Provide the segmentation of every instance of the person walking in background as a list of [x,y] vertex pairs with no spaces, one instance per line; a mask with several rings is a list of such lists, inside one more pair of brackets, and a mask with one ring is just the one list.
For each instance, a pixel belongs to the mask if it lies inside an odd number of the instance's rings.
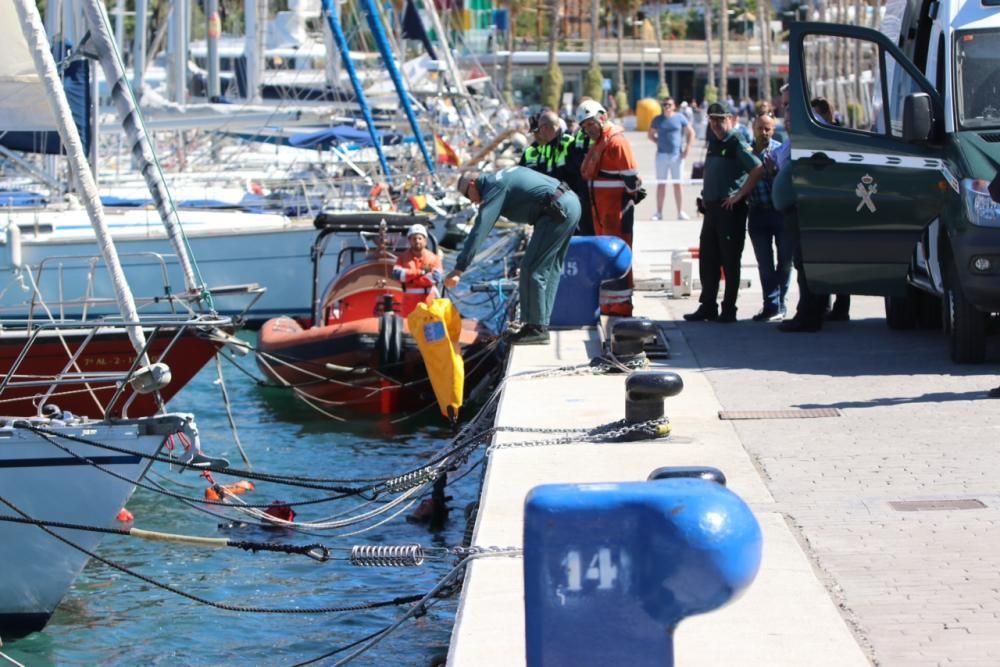
[[728,109],[729,116],[731,120],[732,129],[737,132],[747,145],[751,145],[754,141],[752,131],[748,127],[741,122],[741,115],[739,111],[736,107],[732,106]]
[[676,109],[674,100],[668,97],[661,99],[662,113],[652,120],[647,137],[657,145],[655,168],[657,181],[657,209],[652,220],[662,220],[666,186],[665,180],[669,179],[673,181],[674,198],[677,209],[677,220],[690,220],[683,208],[683,190],[680,181],[684,172],[684,162],[694,142],[694,131],[686,116]]
[[451,289],[457,286],[480,246],[492,230],[501,215],[514,222],[533,225],[533,232],[521,262],[519,274],[519,292],[521,315],[524,326],[509,338],[512,344],[539,345],[549,343],[548,326],[570,241],[580,217],[579,199],[566,185],[552,178],[517,165],[486,176],[475,170],[462,173],[457,185],[458,193],[480,206],[474,224],[455,263],[455,268],[445,277],[445,286]]
[[[736,303],[740,280],[740,262],[745,243],[747,208],[746,199],[762,176],[763,166],[750,147],[733,128],[729,110],[719,103],[714,103],[708,107],[709,125],[709,137],[702,194],[704,217],[699,242],[699,274],[702,285],[699,308],[694,312],[683,316],[686,321],[716,320],[725,323],[736,322]],[[726,283],[720,315],[717,303],[721,269],[725,272]]]
[[[748,232],[757,262],[763,297],[763,307],[752,319],[756,321],[773,321],[783,319],[786,310],[785,299],[789,287],[792,264],[791,250],[784,241],[784,221],[780,212],[774,207],[772,197],[772,176],[766,168],[749,196]],[[772,153],[782,144],[773,138],[775,120],[769,114],[758,115],[754,122],[754,154],[765,166],[772,160]]]
[[[577,119],[583,129],[594,143],[585,157],[581,170],[582,177],[589,182],[595,234],[616,236],[632,247],[635,205],[645,197],[632,149],[622,128],[611,123],[604,108],[594,101],[585,101],[577,109]],[[602,290],[601,314],[630,317],[632,313],[633,274],[631,270],[619,283]]]

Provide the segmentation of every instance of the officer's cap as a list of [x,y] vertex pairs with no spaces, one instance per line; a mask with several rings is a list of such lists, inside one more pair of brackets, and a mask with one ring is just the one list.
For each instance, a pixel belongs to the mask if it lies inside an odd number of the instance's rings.
[[724,105],[718,102],[716,102],[709,105],[707,112],[709,117],[727,117],[729,114],[729,112]]

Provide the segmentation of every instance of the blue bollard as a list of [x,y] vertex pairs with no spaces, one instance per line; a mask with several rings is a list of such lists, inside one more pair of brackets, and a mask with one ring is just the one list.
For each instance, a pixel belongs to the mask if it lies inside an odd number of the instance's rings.
[[603,281],[619,278],[627,273],[631,266],[632,254],[626,243],[617,237],[605,236],[583,237],[576,236],[571,239],[551,316],[550,327],[574,327],[595,325],[599,318],[599,302],[600,288]]
[[642,482],[544,485],[531,490],[525,505],[524,568],[527,667],[574,667],[624,665],[632,667],[673,665],[673,631],[682,619],[721,607],[751,585],[760,565],[762,541],[759,525],[749,508],[737,495],[717,483],[695,477]]

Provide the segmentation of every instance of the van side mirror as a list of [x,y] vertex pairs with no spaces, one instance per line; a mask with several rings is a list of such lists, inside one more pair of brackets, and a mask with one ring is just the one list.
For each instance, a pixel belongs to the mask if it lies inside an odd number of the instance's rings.
[[920,92],[907,95],[904,100],[903,115],[903,139],[908,142],[923,142],[930,139],[933,126],[933,115],[930,95],[926,93]]

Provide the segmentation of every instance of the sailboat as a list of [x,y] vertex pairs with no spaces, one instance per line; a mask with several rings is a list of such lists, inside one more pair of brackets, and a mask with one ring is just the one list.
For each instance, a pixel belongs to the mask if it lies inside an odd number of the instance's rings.
[[[162,447],[176,439],[184,446],[178,462],[208,467],[225,464],[202,456],[195,419],[189,414],[161,414],[145,417],[95,420],[49,409],[45,415],[0,417],[0,591],[0,638],[15,638],[43,627],[99,542],[98,532],[71,530],[68,523],[109,528]],[[102,255],[110,275],[121,314],[120,324],[132,344],[135,360],[125,373],[78,372],[70,381],[130,386],[141,394],[155,394],[169,382],[170,370],[164,363],[151,363],[148,343],[133,299],[105,225],[92,176],[86,163],[76,128],[70,120],[67,102],[58,84],[56,68],[34,0],[13,0],[0,4],[4,37],[0,42],[2,67],[15,69],[17,77],[0,78],[0,91],[35,100],[27,120],[34,124],[43,122],[58,128],[77,187],[89,212]],[[88,22],[95,31],[106,18],[97,1],[88,6]],[[0,380],[0,408],[4,405],[4,390],[17,382],[10,372]],[[50,391],[55,391],[66,378],[62,376],[53,379]]]

